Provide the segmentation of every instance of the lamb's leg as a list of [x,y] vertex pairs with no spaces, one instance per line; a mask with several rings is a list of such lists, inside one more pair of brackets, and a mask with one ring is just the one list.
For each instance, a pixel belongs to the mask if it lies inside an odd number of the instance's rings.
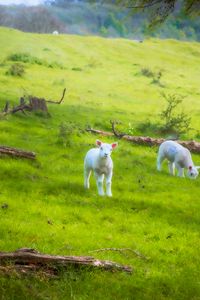
[[87,189],[89,189],[90,185],[89,181],[91,173],[91,170],[86,168],[84,170],[84,187]]
[[106,175],[106,195],[110,197],[112,197],[111,185],[112,183],[112,170],[110,173]]
[[169,173],[174,176],[175,174],[175,164],[171,162],[169,162],[168,165],[169,169]]
[[157,162],[157,170],[160,171],[161,171],[162,167],[162,163],[165,158],[161,153],[158,153]]
[[176,167],[178,171],[178,177],[185,177],[184,174],[184,168],[182,168],[177,164],[176,163]]
[[104,196],[103,182],[104,178],[104,174],[98,175],[100,174],[95,173],[95,176],[97,185],[98,193],[100,196]]

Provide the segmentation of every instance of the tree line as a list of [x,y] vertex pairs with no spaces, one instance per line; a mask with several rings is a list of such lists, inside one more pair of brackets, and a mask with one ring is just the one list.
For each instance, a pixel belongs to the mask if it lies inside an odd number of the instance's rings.
[[[103,5],[97,1],[93,2],[88,2],[83,0],[75,1],[57,0],[53,2],[46,1],[46,5],[36,7],[14,6],[0,6],[0,25],[19,29],[27,32],[50,33],[57,29],[60,33],[87,34],[93,34],[108,37],[120,37],[136,39],[143,39],[149,36],[161,38],[173,38],[183,40],[193,40],[200,41],[200,18],[193,17],[192,12],[188,14],[188,10],[183,6],[184,2],[179,0],[171,13],[167,10],[165,18],[168,11],[168,16],[164,22],[159,23],[159,26],[152,26],[153,15],[158,22],[160,1],[156,1],[155,5],[152,9],[139,9],[141,0],[135,1],[134,7],[129,0],[130,9],[122,0],[118,1],[119,5],[113,5],[114,1],[104,1]],[[143,1],[143,5],[147,5],[147,2]]]

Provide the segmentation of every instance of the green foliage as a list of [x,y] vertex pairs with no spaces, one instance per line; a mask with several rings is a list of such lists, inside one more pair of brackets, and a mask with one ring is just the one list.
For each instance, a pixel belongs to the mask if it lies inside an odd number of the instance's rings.
[[191,118],[185,113],[183,111],[179,112],[179,108],[180,104],[182,104],[184,97],[180,95],[172,94],[168,94],[162,93],[162,95],[167,102],[167,104],[166,108],[160,113],[161,119],[164,123],[162,126],[162,131],[165,132],[170,132],[180,134],[186,133],[190,130]]
[[107,37],[109,35],[109,31],[108,30],[105,26],[101,26],[99,31],[100,33],[103,37]]
[[[186,15],[180,10],[171,15],[166,21],[155,28],[149,27],[149,18],[151,15],[150,9],[144,13],[138,10],[134,10],[134,14],[124,7],[116,6],[112,1],[102,3],[96,2],[95,3],[80,1],[54,2],[44,7],[35,7],[29,8],[14,6],[2,6],[0,14],[0,26],[6,26],[13,27],[26,32],[52,33],[55,29],[63,33],[68,33],[86,35],[99,35],[109,37],[127,37],[133,39],[144,39],[147,37],[170,38],[182,40],[193,40],[200,41],[200,18],[196,18]],[[159,8],[157,14],[153,19],[156,21],[159,14]],[[165,11],[165,7],[162,4],[161,11]],[[45,45],[43,49],[48,49]],[[150,8],[157,7],[156,5]]]
[[141,74],[144,76],[152,78],[152,82],[150,83],[155,84],[157,84],[161,86],[163,86],[160,82],[160,80],[162,76],[162,71],[160,70],[156,72],[149,69],[150,68],[145,67],[141,69]]
[[59,125],[58,142],[58,143],[66,147],[67,146],[69,146],[73,144],[73,136],[74,134],[79,135],[81,133],[81,129],[78,126],[78,125],[72,122],[63,122]]
[[75,71],[82,71],[82,68],[78,67],[73,67],[72,70]]
[[27,63],[32,64],[41,65],[50,68],[59,68],[63,69],[63,67],[60,63],[54,62],[52,62],[50,63],[44,60],[37,57],[33,56],[28,53],[16,53],[9,55],[7,58],[7,60],[11,61]]
[[152,83],[153,84],[157,84],[163,87],[164,87],[160,82],[160,80],[162,76],[162,71],[160,71],[156,73],[153,78]]
[[[144,134],[150,135],[161,134],[167,135],[172,134],[178,137],[182,134],[186,134],[190,131],[191,117],[186,113],[182,110],[180,110],[180,106],[182,103],[184,98],[182,95],[172,94],[168,94],[162,93],[163,98],[166,100],[167,104],[166,108],[162,110],[159,114],[160,118],[160,122],[153,122],[149,119],[138,123],[135,128],[129,123],[128,132],[129,134],[133,134],[133,132],[138,131]],[[198,137],[197,133],[195,137]]]
[[14,63],[16,64],[12,64],[8,70],[7,69],[6,75],[17,76],[17,77],[21,77],[25,74],[25,70],[23,65],[19,63]]
[[[110,27],[115,29],[119,36],[124,37],[126,36],[127,32],[125,24],[124,25],[123,21],[119,20],[119,18],[113,13],[109,13],[107,18],[105,19],[103,29],[105,28],[106,29],[110,28]],[[102,26],[101,29],[102,31]],[[105,29],[104,32],[105,34]]]
[[141,73],[143,76],[150,77],[154,77],[155,75],[155,73],[153,71],[146,67],[145,67],[141,69]]
[[160,70],[156,72],[151,70],[148,68],[145,67],[141,69],[141,74],[147,77],[151,77],[153,78],[153,82],[159,81],[162,76],[162,71]]

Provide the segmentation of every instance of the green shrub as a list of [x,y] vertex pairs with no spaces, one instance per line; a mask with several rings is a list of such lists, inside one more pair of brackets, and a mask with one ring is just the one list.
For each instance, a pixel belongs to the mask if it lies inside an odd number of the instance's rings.
[[137,130],[143,134],[169,134],[177,138],[182,134],[184,134],[188,132],[191,128],[190,129],[191,118],[180,108],[180,104],[181,104],[184,98],[182,95],[170,94],[168,94],[162,93],[162,95],[167,102],[167,105],[165,109],[163,109],[159,115],[161,122],[154,123],[149,120],[140,123],[134,128],[131,126],[127,129],[129,134],[133,134],[134,131]]
[[30,63],[35,64],[33,63],[42,64],[41,60],[37,59],[39,58],[34,57],[27,53],[16,53],[9,55],[7,59],[11,61],[17,61],[26,63]]
[[10,61],[20,62],[33,64],[40,65],[50,68],[57,68],[64,69],[64,68],[61,64],[57,62],[53,62],[49,63],[46,61],[42,59],[32,56],[28,53],[15,53],[10,55],[6,58]]
[[78,67],[73,67],[72,70],[75,71],[82,71],[82,68]]
[[100,29],[100,33],[103,37],[107,37],[108,35],[108,29],[103,26],[101,26]]
[[78,125],[72,122],[62,122],[59,126],[58,138],[57,143],[60,144],[65,147],[68,146],[72,146],[73,142],[73,136],[78,135],[79,135],[83,132],[82,131]]
[[19,63],[14,63],[16,64],[12,64],[6,73],[6,75],[16,76],[21,77],[25,74],[25,70],[23,65]]
[[146,68],[142,68],[141,70],[141,74],[144,76],[149,77],[154,77],[154,75],[153,71],[152,71],[148,68],[144,67]]
[[142,75],[147,77],[152,78],[152,82],[150,83],[155,84],[157,84],[163,87],[163,86],[160,81],[160,80],[162,76],[162,72],[161,70],[157,71],[153,71],[146,67],[145,67],[141,69],[141,73]]
[[167,104],[166,108],[162,111],[160,115],[161,119],[164,123],[161,128],[161,131],[165,133],[165,132],[170,133],[175,133],[180,134],[187,133],[190,129],[191,118],[185,113],[181,110],[180,112],[179,107],[182,102],[184,98],[184,96],[175,94],[168,94],[162,93],[162,95],[167,102]]

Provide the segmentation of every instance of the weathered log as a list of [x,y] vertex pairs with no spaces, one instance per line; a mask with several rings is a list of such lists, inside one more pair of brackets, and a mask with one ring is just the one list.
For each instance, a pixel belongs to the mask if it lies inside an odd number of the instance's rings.
[[15,157],[25,158],[30,159],[34,159],[36,158],[36,154],[33,152],[31,152],[19,149],[6,146],[0,146],[0,154],[7,155]]
[[46,113],[48,113],[48,110],[45,99],[34,97],[30,96],[29,99],[29,106],[31,111],[42,111]]
[[28,266],[33,268],[43,270],[46,268],[53,271],[60,268],[62,269],[66,268],[70,266],[79,267],[86,267],[97,268],[105,270],[116,271],[122,271],[130,273],[132,272],[132,268],[128,266],[122,265],[111,261],[95,259],[95,258],[87,256],[59,256],[44,254],[40,253],[33,249],[26,248],[22,248],[13,252],[0,252],[0,266],[2,267],[7,266],[11,266],[10,265],[19,267],[20,266]]
[[[149,137],[137,136],[123,135],[121,138],[121,139],[126,140],[133,143],[142,145],[151,146],[158,146],[167,139],[161,138],[153,138]],[[177,142],[187,148],[192,152],[196,153],[200,153],[200,143],[195,141],[187,141],[177,140]],[[111,132],[107,132],[99,130],[93,129],[94,128],[89,128],[85,130],[89,132],[90,132],[104,136],[116,136],[115,134]]]

